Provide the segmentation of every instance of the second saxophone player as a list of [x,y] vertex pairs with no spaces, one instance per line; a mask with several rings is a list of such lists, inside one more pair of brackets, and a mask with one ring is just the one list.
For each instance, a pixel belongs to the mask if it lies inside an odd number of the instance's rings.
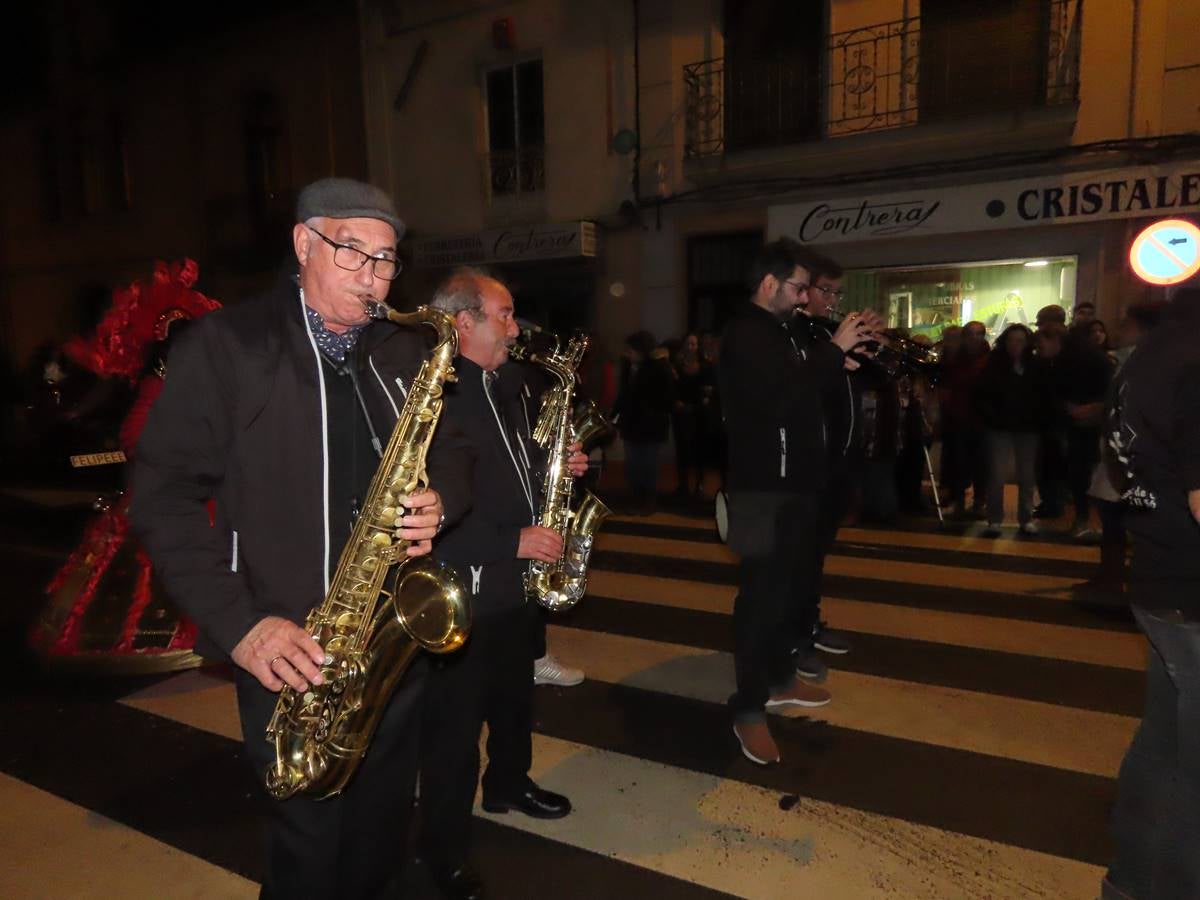
[[[535,399],[526,388],[523,365],[508,362],[518,331],[511,294],[499,281],[470,269],[454,272],[436,292],[430,305],[454,316],[459,338],[458,381],[446,389],[443,418],[430,455],[436,455],[442,443],[469,448],[468,481],[473,502],[469,511],[458,519],[447,518],[434,551],[459,572],[469,593],[473,612],[472,635],[461,652],[436,660],[424,699],[420,798],[423,826],[419,850],[445,897],[482,897],[482,886],[469,861],[471,814],[479,772],[479,738],[484,721],[488,724],[488,765],[482,779],[484,809],[494,812],[516,812],[540,818],[558,818],[572,811],[568,798],[538,787],[528,776],[532,753],[532,697],[538,608],[526,601],[524,581],[529,559],[553,564],[563,552],[560,533],[537,524],[542,461],[529,424],[537,418]],[[586,471],[587,458],[573,451],[566,464],[577,477]]]

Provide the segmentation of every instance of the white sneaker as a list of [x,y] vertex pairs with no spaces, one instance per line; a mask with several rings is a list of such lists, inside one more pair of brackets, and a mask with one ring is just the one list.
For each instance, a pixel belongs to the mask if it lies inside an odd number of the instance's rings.
[[570,686],[575,686],[583,682],[584,674],[582,670],[562,665],[552,654],[548,653],[546,655],[535,661],[534,680],[535,685],[548,684],[565,687]]
[[1032,521],[1021,524],[1020,529],[1021,533],[1028,535],[1034,535],[1038,534],[1040,530],[1037,524]]

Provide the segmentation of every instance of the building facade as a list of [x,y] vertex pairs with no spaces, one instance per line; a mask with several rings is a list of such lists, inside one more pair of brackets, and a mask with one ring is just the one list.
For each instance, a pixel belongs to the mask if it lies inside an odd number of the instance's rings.
[[269,0],[251,7],[219,1],[183,13],[168,4],[77,4],[53,0],[15,15],[10,24],[28,43],[17,62],[24,91],[8,93],[0,129],[4,201],[0,214],[0,347],[7,365],[27,369],[38,347],[59,343],[91,325],[111,301],[111,288],[150,275],[155,259],[193,258],[200,264],[199,290],[228,303],[268,284],[288,255],[296,191],[308,181],[331,173],[366,177],[358,17],[355,8]]
[[363,33],[367,109],[368,154],[373,178],[391,190],[408,222],[411,263],[400,287],[410,304],[427,298],[434,284],[455,264],[481,264],[501,273],[513,286],[519,313],[563,331],[586,326],[609,345],[641,325],[643,294],[639,283],[641,243],[633,192],[634,152],[628,140],[633,135],[636,99],[633,56],[635,16],[631,3],[570,3],[557,0],[531,0],[508,4],[457,2],[365,3]]
[[[414,270],[406,276],[406,292],[418,300],[448,266],[461,261],[495,266],[515,283],[519,311],[554,327],[588,326],[611,353],[626,333],[645,326],[662,339],[688,330],[719,329],[732,304],[744,297],[743,266],[764,238],[787,234],[826,251],[848,269],[848,305],[877,307],[893,324],[936,335],[946,324],[982,317],[993,332],[1049,303],[1097,302],[1100,318],[1115,319],[1126,304],[1152,291],[1131,276],[1126,257],[1131,238],[1148,220],[1200,211],[1200,52],[1189,37],[1200,27],[1200,7],[1157,0],[1007,0],[975,4],[949,0],[840,0],[803,4],[774,0],[632,0],[603,4],[531,0],[513,3],[366,3],[363,25],[369,162],[373,177],[391,187],[413,228]],[[539,236],[557,234],[566,243],[550,250]]]
[[986,317],[992,327],[1047,303],[1094,299],[1105,319],[1150,290],[1130,277],[1125,256],[1132,234],[1153,217],[1196,212],[1194,173],[1200,171],[1200,53],[1191,37],[1200,25],[1200,7],[1161,0],[1012,0],[969,4],[950,0],[616,0],[610,3],[361,0],[357,7],[267,2],[247,10],[219,2],[184,29],[172,17],[121,16],[122,5],[77,6],[56,0],[25,14],[23,53],[8,60],[28,89],[8,95],[0,135],[6,161],[0,249],[0,347],[11,365],[23,366],[38,346],[76,333],[113,285],[145,274],[154,259],[190,255],[201,263],[203,290],[229,301],[266,282],[285,253],[294,192],[308,180],[329,174],[369,177],[392,190],[410,226],[409,265],[394,293],[414,305],[454,263],[493,265],[513,283],[521,312],[557,329],[587,327],[610,356],[630,331],[646,327],[661,338],[720,325],[743,294],[744,261],[764,238],[786,233],[827,250],[849,270],[850,304],[880,308],[894,323],[933,333],[966,315]]

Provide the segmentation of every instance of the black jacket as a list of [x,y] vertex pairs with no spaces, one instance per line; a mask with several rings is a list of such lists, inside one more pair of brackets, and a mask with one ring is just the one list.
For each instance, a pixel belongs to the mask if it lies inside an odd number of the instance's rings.
[[1200,526],[1190,514],[1187,492],[1200,489],[1200,342],[1200,309],[1175,311],[1159,326],[1143,338],[1120,371],[1112,395],[1111,412],[1105,438],[1116,447],[1118,459],[1126,462],[1127,478],[1123,498],[1130,507],[1126,522],[1134,537],[1133,578],[1138,581],[1191,581],[1189,617],[1200,619]]
[[727,324],[722,341],[718,376],[726,423],[729,459],[728,487],[730,491],[768,491],[794,493],[822,490],[828,467],[828,447],[821,388],[841,370],[843,355],[831,342],[801,346],[784,322],[756,304],[746,303]]
[[867,363],[853,373],[854,391],[861,401],[859,421],[859,450],[862,458],[874,460],[895,459],[904,447],[905,430],[904,411],[902,407],[899,381],[878,365]]
[[[850,373],[839,367],[835,372],[831,365],[822,370],[824,375],[821,388],[826,427],[826,437],[831,458],[835,464],[852,455],[863,445],[860,387]],[[798,313],[791,325],[802,348],[827,344],[826,349],[813,351],[842,355],[840,349],[832,345],[832,333],[823,322]]]
[[1112,377],[1113,365],[1103,350],[1092,342],[1087,335],[1076,332],[1069,335],[1054,367],[1057,378],[1057,392],[1063,403],[1086,404],[1103,402],[1107,394]]
[[651,356],[637,365],[635,370],[627,360],[623,365],[619,389],[613,412],[617,427],[623,439],[628,441],[658,443],[667,441],[669,426],[669,415],[674,399],[674,378],[668,362]]
[[[456,568],[471,594],[473,613],[478,617],[518,608],[526,602],[522,579],[529,561],[517,558],[520,530],[537,522],[545,454],[530,438],[540,404],[527,379],[540,373],[521,363],[510,362],[500,367],[492,393],[496,400],[496,410],[484,387],[484,371],[474,362],[460,356],[455,362],[457,381],[446,387],[442,422],[431,451],[431,459],[441,455],[445,446],[455,458],[463,447],[468,448],[469,460],[463,465],[463,477],[473,501],[469,511],[459,519],[447,518],[446,526],[435,542],[435,554]],[[509,441],[505,443],[497,418],[506,422]]]
[[1013,432],[1038,432],[1051,421],[1053,387],[1053,371],[1034,356],[1026,355],[1020,374],[1007,356],[990,358],[974,387],[973,398],[980,417],[985,425],[994,431]]
[[[249,629],[265,615],[279,615],[301,624],[309,610],[322,601],[343,547],[334,538],[339,531],[330,500],[329,440],[322,425],[329,413],[329,364],[321,359],[309,335],[295,280],[284,279],[265,295],[209,314],[183,335],[173,351],[163,392],[150,412],[135,458],[130,519],[169,595],[199,625],[201,653],[227,656]],[[352,361],[375,432],[385,444],[404,400],[401,389],[426,355],[423,335],[388,323],[372,323],[360,337]],[[451,443],[441,456],[442,470],[430,456],[430,484],[441,493],[448,518],[461,517],[471,501],[464,480],[454,474],[465,458]],[[216,501],[212,525],[207,501]]]

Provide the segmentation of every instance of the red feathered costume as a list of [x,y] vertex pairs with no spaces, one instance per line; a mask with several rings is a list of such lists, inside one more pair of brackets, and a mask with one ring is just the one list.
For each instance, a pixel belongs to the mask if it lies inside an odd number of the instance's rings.
[[[128,535],[128,492],[112,503],[98,502],[98,513],[87,526],[81,542],[46,588],[50,601],[30,634],[34,648],[49,661],[86,663],[112,671],[162,671],[198,665],[200,661],[192,652],[196,626],[179,614],[155,588],[150,563],[144,551]],[[158,262],[152,281],[114,290],[114,303],[91,338],[75,337],[63,349],[73,361],[102,377],[122,378],[137,386],[135,400],[120,428],[119,443],[130,460],[149,410],[163,387],[164,367],[147,370],[152,355],[165,339],[171,324],[181,319],[196,319],[221,305],[192,289],[198,277],[198,265],[190,259],[170,265]]]

